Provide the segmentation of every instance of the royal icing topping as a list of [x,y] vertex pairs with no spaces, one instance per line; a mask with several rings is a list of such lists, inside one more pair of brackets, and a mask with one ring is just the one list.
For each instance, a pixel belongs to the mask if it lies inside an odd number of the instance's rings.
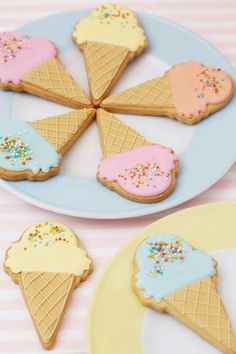
[[174,65],[166,74],[169,79],[174,103],[177,113],[188,116],[197,116],[206,111],[209,104],[220,104],[225,102],[232,95],[233,85],[232,81],[228,74],[219,68],[215,68],[207,67],[201,64],[193,62]]
[[89,269],[91,262],[87,255],[87,252],[82,248],[78,246],[77,238],[71,230],[64,225],[51,222],[45,222],[29,228],[24,233],[22,237],[19,241],[13,243],[8,252],[5,266],[10,268],[13,273],[26,272],[48,272],[65,273],[77,275],[81,275],[84,271]]
[[99,177],[105,179],[109,182],[116,181],[124,191],[136,196],[141,196],[145,197],[158,195],[166,191],[170,186],[172,182],[171,172],[175,167],[174,161],[177,160],[176,156],[172,153],[171,149],[158,145],[148,145],[126,152],[112,155],[102,161],[98,169]]
[[18,120],[10,121],[12,120],[0,123],[0,168],[12,171],[21,171],[30,170],[34,173],[38,173],[40,171],[47,172],[51,169],[49,168],[58,166],[60,157],[52,145],[50,145],[29,123]]
[[139,24],[135,15],[128,9],[116,4],[110,5],[101,5],[88,16],[81,19],[76,25],[73,36],[78,44],[82,44],[89,41],[107,43],[114,45],[122,46],[127,48],[131,51],[135,51],[145,45],[146,38],[143,30]]
[[4,32],[0,34],[0,79],[2,83],[6,84],[10,82],[15,84],[19,84],[23,77],[32,69],[46,60],[53,57],[57,56],[57,51],[53,43],[45,39],[40,38],[26,35],[21,33],[15,32]]
[[136,284],[137,288],[142,289],[144,293],[145,298],[154,298],[158,303],[166,297],[182,288],[202,279],[212,277],[215,273],[215,261],[207,254],[195,248],[175,235],[167,234],[158,234],[148,238],[140,244],[136,251],[136,255],[135,255],[138,268],[138,271],[136,275]]

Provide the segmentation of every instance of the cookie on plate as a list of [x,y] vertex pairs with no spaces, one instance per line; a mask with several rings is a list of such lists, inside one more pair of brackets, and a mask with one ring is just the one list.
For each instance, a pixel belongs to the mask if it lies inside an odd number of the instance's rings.
[[102,161],[98,168],[97,177],[98,181],[110,189],[115,191],[124,197],[137,202],[148,203],[157,202],[165,198],[175,189],[176,177],[179,167],[178,160],[172,149],[156,144],[152,144],[134,130],[126,125],[111,114],[102,109],[97,109],[97,122],[99,131],[103,157]]
[[142,53],[147,46],[147,40],[143,30],[136,16],[128,9],[116,3],[111,5],[101,5],[86,17],[80,19],[76,25],[72,36],[73,40],[83,53],[86,65],[93,104],[97,107],[102,99],[107,96],[129,62]]
[[75,142],[88,126],[95,117],[95,110],[92,108],[86,108],[74,111],[61,115],[53,116],[33,121],[27,122],[19,120],[0,121],[0,178],[14,181],[27,179],[33,181],[41,181],[53,176],[59,172],[61,161],[64,155],[67,151]]
[[22,91],[77,109],[84,107],[91,106],[91,102],[85,95],[80,87],[65,69],[57,56],[57,50],[54,44],[49,40],[33,36],[29,36],[18,32],[4,32],[0,34],[0,88],[7,90],[12,90],[18,92]]
[[175,235],[167,234],[158,234],[145,239],[137,248],[134,258],[134,266],[133,287],[135,292],[144,306],[148,306],[159,312],[167,312],[185,325],[192,329],[203,338],[212,344],[225,354],[232,354],[236,352],[236,338],[232,328],[231,324],[216,287],[217,274],[216,267],[217,265],[214,259],[200,250],[195,248]]
[[88,277],[92,270],[92,262],[76,235],[67,227],[59,223],[51,222],[43,222],[27,229],[18,241],[14,242],[7,251],[4,265],[4,269],[14,282],[19,285],[42,345],[46,349],[50,349],[54,343],[65,311],[74,289],[83,281]]
[[233,95],[234,91],[234,84],[231,78],[226,72],[219,68],[211,68],[195,62],[188,62],[175,65],[171,68],[162,76],[145,82],[105,99],[101,104],[102,107],[112,112],[123,113],[129,113],[145,115],[169,116],[187,124],[194,124],[207,117],[211,114],[221,109],[226,105]]

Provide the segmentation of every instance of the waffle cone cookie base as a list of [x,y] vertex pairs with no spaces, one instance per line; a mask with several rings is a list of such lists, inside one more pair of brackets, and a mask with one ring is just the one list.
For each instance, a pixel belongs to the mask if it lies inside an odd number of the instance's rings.
[[111,155],[129,151],[135,148],[144,146],[150,144],[145,138],[133,129],[129,127],[110,113],[102,109],[97,109],[96,117],[102,151],[103,159]]
[[[15,181],[27,179],[31,181],[43,181],[55,175],[59,172],[62,159],[67,150],[73,145],[95,117],[95,110],[92,108],[85,108],[80,110],[74,111],[61,115],[54,116],[43,119],[28,122],[19,121],[6,123],[6,132],[0,146],[0,150],[4,153],[1,157],[2,165],[0,169],[0,177],[7,180],[11,180]],[[8,137],[7,132],[12,132],[13,128],[17,135]],[[9,149],[12,152],[8,153]]]
[[85,108],[83,109],[69,112],[62,115],[53,116],[47,118],[29,122],[49,143],[54,146],[57,152],[63,156],[66,152],[87,128],[95,116],[95,110],[92,108]]
[[82,49],[85,61],[89,83],[93,103],[95,106],[99,105],[103,98],[107,96],[129,62],[132,60],[133,56],[127,48],[104,43],[88,42],[82,46],[81,50]]
[[216,288],[217,272],[216,268],[217,264],[215,260],[205,253],[193,247],[174,235],[170,234],[156,234],[143,241],[137,248],[134,261],[134,275],[132,281],[134,291],[144,306],[150,307],[159,312],[166,312],[191,329],[204,339],[226,354],[232,354],[236,352],[236,337],[234,333],[228,316]]
[[50,349],[54,343],[65,309],[74,289],[74,276],[70,274],[50,273],[21,273],[20,282],[20,288],[30,313],[42,346],[46,349]]
[[32,69],[22,78],[20,84],[15,84],[11,82],[6,84],[0,83],[0,87],[4,89],[10,89],[17,92],[23,91],[55,102],[61,104],[77,109],[91,106],[91,102],[85,95],[80,87],[62,65],[57,57],[55,58],[50,58]]
[[[151,203],[159,201],[167,197],[174,189],[179,166],[178,160],[174,156],[172,151],[156,144],[152,144],[137,132],[133,129],[127,126],[122,122],[116,118],[110,113],[102,109],[97,109],[97,121],[102,151],[103,159],[98,169],[97,176],[97,180],[106,187],[116,192],[126,198],[138,202],[147,203]],[[127,191],[119,180],[122,174],[123,166],[120,167],[120,173],[118,173],[118,178],[113,176],[112,178],[106,176],[107,171],[109,175],[110,164],[119,169],[120,164],[119,159],[123,159],[124,153],[147,154],[144,160],[152,159],[151,155],[153,149],[161,150],[156,154],[158,160],[158,154],[166,153],[171,160],[173,159],[168,177],[165,178],[170,180],[170,182],[164,190],[153,195],[137,195],[131,191]],[[136,163],[137,155],[129,161],[131,169]],[[144,164],[140,163],[140,166],[135,168],[146,169],[150,168],[150,166],[144,167]],[[157,169],[159,172],[159,167],[154,164],[153,169]],[[148,150],[144,152],[141,151],[144,146]],[[128,180],[129,176],[125,177],[121,177]],[[139,178],[137,183],[141,183]],[[124,169],[127,171],[128,167]],[[133,175],[133,172],[129,172]],[[142,171],[141,174],[145,172]]]
[[236,339],[231,324],[216,288],[216,279],[209,278],[194,283],[184,288],[169,296],[158,304],[154,299],[147,299],[143,296],[143,292],[135,286],[135,278],[134,281],[134,290],[144,305],[153,309],[159,312],[166,312],[191,329],[204,339],[209,342],[225,354],[232,354],[236,353]]
[[[14,243],[7,252],[4,267],[6,272],[16,284],[19,284],[24,299],[32,318],[37,333],[42,346],[46,349],[52,348],[56,339],[64,314],[73,291],[78,285],[88,277],[92,270],[92,264],[86,253],[82,248],[79,242],[74,234],[62,224],[55,224],[46,222],[35,226],[37,231],[35,235],[33,228],[26,230],[20,240]],[[28,260],[23,257],[30,256],[21,254],[22,250],[19,244],[23,243],[22,246],[26,253],[32,252],[32,256],[36,259],[31,261],[30,268],[36,267],[33,262],[39,262],[40,255],[37,254],[37,250],[31,251],[32,237],[37,238],[40,234],[40,227],[44,232],[42,238],[52,238],[51,242],[45,251],[45,257],[43,261],[50,264],[50,267],[57,267],[59,261],[51,261],[47,258],[56,256],[58,251],[58,257],[66,255],[66,248],[62,253],[61,244],[58,248],[57,243],[57,233],[62,236],[62,228],[66,232],[63,236],[67,240],[66,243],[74,242],[78,253],[74,253],[69,252],[67,256],[78,257],[78,259],[71,260],[74,265],[79,262],[79,258],[83,256],[83,267],[76,265],[80,273],[79,275],[71,273],[62,272],[38,271],[21,271],[16,273],[14,267],[18,269],[27,267]],[[39,242],[36,248],[40,247],[39,252],[43,253],[45,245],[43,242]],[[11,260],[12,256],[22,260],[23,265]],[[64,265],[59,265],[59,267],[65,267],[69,259],[64,259]],[[28,237],[27,244],[24,236]],[[51,254],[53,246],[55,251]],[[52,230],[52,234],[48,230]]]
[[[234,93],[234,85],[232,79],[220,69],[208,68],[200,64],[189,62],[191,63],[178,64],[166,72],[164,76],[147,81],[136,86],[109,97],[102,101],[101,107],[111,112],[147,115],[167,116],[178,120],[187,124],[194,124],[198,122],[224,107],[232,97]],[[184,72],[187,71],[186,78]]]

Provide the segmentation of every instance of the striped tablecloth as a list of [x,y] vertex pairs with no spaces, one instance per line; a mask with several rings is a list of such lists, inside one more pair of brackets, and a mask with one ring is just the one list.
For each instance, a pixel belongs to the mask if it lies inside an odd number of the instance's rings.
[[[164,215],[171,212],[202,203],[232,200],[236,200],[236,163],[224,178],[204,193],[191,201],[173,210],[154,216],[145,217],[133,220],[101,221],[92,221],[63,216],[42,210],[27,204],[0,188],[0,257],[2,261],[5,251],[12,241],[19,237],[20,233],[31,224],[44,220],[59,220],[72,228],[80,237],[94,260],[95,270],[88,280],[75,291],[60,332],[57,343],[53,351],[57,353],[83,353],[86,349],[86,339],[85,322],[87,309],[96,280],[101,271],[111,257],[132,235],[145,226]],[[166,18],[185,26],[198,33],[208,40],[220,50],[236,69],[236,0],[149,0],[129,1],[119,1],[135,10],[150,12]],[[37,340],[29,315],[26,309],[19,290],[0,268],[0,353],[26,353],[24,354],[43,352]],[[88,7],[98,6],[99,1],[67,0],[0,0],[0,31],[11,30],[30,21],[53,13]]]

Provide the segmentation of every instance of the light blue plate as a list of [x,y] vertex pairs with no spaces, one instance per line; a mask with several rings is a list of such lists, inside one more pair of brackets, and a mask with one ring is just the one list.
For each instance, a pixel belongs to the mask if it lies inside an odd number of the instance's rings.
[[[103,219],[128,218],[155,213],[178,205],[200,194],[222,177],[235,161],[236,157],[236,96],[224,109],[216,113],[196,126],[191,140],[185,149],[179,155],[181,169],[178,177],[175,191],[165,200],[155,204],[148,205],[136,203],[125,199],[103,187],[94,180],[84,179],[61,174],[44,182],[11,182],[1,181],[2,186],[31,204],[53,211],[69,215],[82,217]],[[209,65],[224,68],[235,80],[236,76],[232,68],[219,52],[197,35],[177,25],[155,16],[139,13],[138,15],[146,32],[149,42],[148,52],[171,65],[178,62],[193,60]],[[56,43],[60,53],[72,49],[74,45],[71,40],[71,34],[73,26],[80,17],[87,15],[89,11],[81,11],[57,14],[24,26],[20,30],[32,35],[37,35],[48,38]],[[14,93],[0,92],[1,117],[11,119],[11,113],[12,101]]]

